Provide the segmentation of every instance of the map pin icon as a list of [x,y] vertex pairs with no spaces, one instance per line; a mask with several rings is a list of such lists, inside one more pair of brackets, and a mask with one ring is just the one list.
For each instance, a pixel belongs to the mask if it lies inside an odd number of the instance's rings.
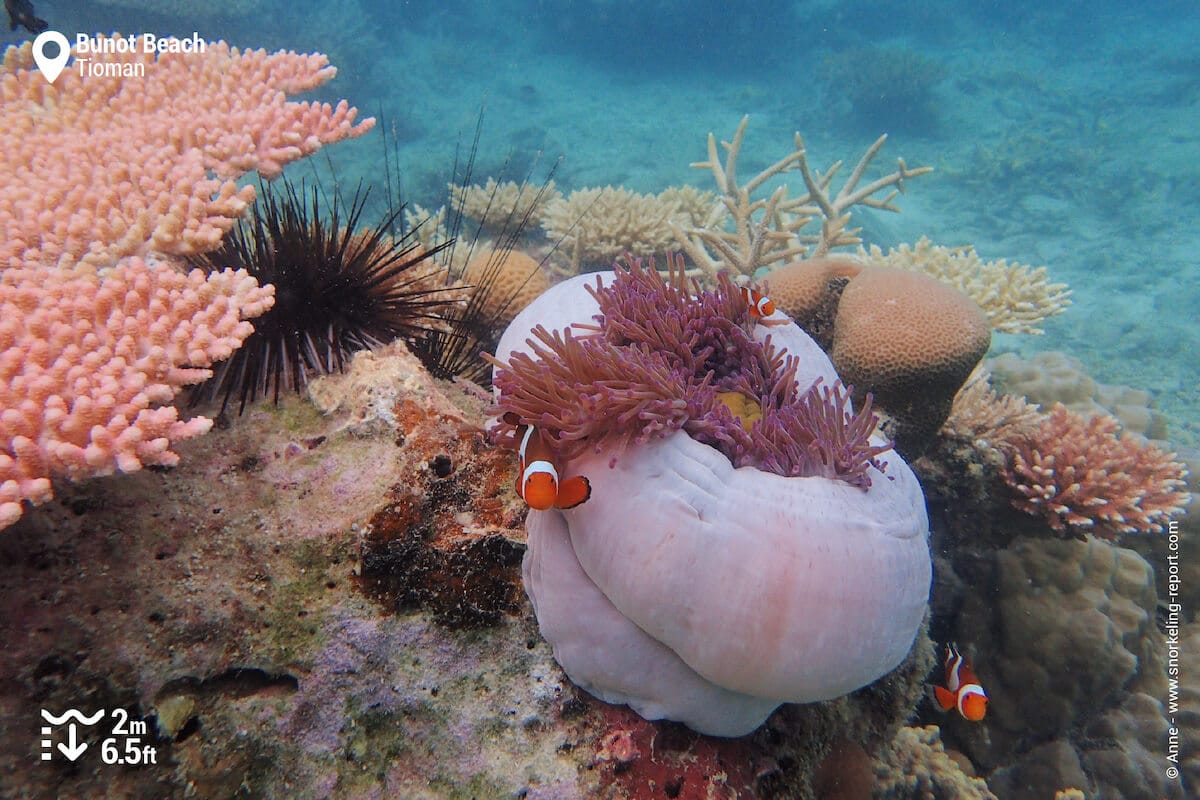
[[[46,30],[36,37],[33,44],[33,54],[36,65],[48,82],[52,84],[62,72],[70,57],[70,44],[64,35],[54,30]],[[58,55],[51,57],[46,56],[45,51],[46,45],[51,42],[57,44],[59,50]]]

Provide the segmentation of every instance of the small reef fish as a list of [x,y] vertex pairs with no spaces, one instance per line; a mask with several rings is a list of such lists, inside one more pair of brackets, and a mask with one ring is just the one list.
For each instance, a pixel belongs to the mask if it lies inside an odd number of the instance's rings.
[[31,33],[39,33],[47,29],[48,23],[36,16],[31,0],[4,0],[4,5],[10,20],[10,30],[15,31],[19,26],[23,26]]
[[768,296],[750,287],[742,287],[741,290],[743,297],[749,306],[750,314],[753,319],[758,319],[771,316],[775,313],[775,306]]
[[575,476],[560,482],[552,451],[539,430],[535,426],[522,424],[517,416],[510,411],[502,415],[505,422],[514,426],[519,444],[520,473],[516,482],[516,491],[531,508],[538,510],[546,510],[550,508],[567,509],[576,507],[589,499],[592,490],[587,477]]
[[951,643],[946,646],[946,654],[944,662],[946,687],[934,686],[934,693],[937,705],[943,712],[955,708],[961,716],[970,721],[981,721],[986,714],[988,698],[969,660],[960,654],[955,644]]

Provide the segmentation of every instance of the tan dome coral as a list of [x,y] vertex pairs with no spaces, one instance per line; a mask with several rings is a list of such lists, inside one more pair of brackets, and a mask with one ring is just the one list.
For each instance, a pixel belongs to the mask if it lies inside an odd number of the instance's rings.
[[858,275],[863,270],[863,265],[850,259],[823,257],[792,262],[769,273],[766,278],[771,298],[777,308],[789,316],[828,352],[832,341],[832,328],[842,290],[848,280]]
[[535,298],[549,288],[549,281],[539,262],[523,252],[516,250],[486,250],[475,255],[468,263],[462,277],[462,283],[475,286],[491,284],[484,296],[484,318],[493,320],[498,330],[508,325],[517,314]]
[[878,405],[891,417],[890,430],[898,450],[907,457],[919,452],[948,417],[954,395],[990,346],[991,329],[985,316],[974,302],[956,290],[922,274],[894,268],[865,268],[845,286],[839,302],[830,354],[840,377],[855,388],[857,398],[872,392]]

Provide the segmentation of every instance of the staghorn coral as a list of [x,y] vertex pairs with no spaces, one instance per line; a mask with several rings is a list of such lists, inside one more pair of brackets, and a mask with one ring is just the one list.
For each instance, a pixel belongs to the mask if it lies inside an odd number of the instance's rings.
[[[582,337],[534,328],[529,353],[514,353],[495,375],[501,408],[541,427],[567,459],[587,449],[643,444],[679,429],[725,454],[737,466],[752,466],[788,477],[820,475],[869,488],[868,466],[883,467],[875,458],[887,448],[869,442],[875,423],[869,400],[855,415],[841,386],[811,386],[799,393],[796,384],[796,358],[783,355],[769,342],[761,344],[748,334],[749,312],[742,295],[723,274],[715,291],[706,291],[682,277],[682,267],[669,279],[633,260],[609,286],[588,287],[599,304],[600,334]],[[747,430],[720,395],[730,392],[750,402],[762,417]]]
[[[760,268],[802,257],[822,257],[835,247],[858,244],[857,229],[847,229],[854,205],[899,212],[892,201],[904,188],[904,181],[933,171],[930,167],[908,169],[903,159],[898,159],[898,170],[859,187],[869,165],[887,140],[886,134],[873,142],[839,190],[832,194],[832,180],[843,164],[838,160],[823,173],[812,171],[800,133],[794,136],[794,150],[741,186],[737,180],[737,163],[749,118],[743,116],[732,142],[721,142],[727,153],[724,165],[720,162],[715,135],[708,135],[708,160],[690,165],[712,171],[721,202],[702,225],[671,225],[676,240],[703,273],[711,277],[724,269],[750,278]],[[763,184],[794,169],[799,169],[807,192],[789,198],[787,185],[776,188],[768,198],[753,198],[753,193]],[[820,230],[816,233],[803,233],[804,229],[820,219]],[[895,187],[883,197],[874,196],[890,187]],[[732,220],[733,231],[724,222],[726,215]]]
[[1168,453],[1129,434],[1118,435],[1120,423],[1109,415],[1099,415],[1088,419],[1056,403],[1042,424],[1031,434],[1015,444],[1004,478],[1013,495],[1013,507],[1044,520],[1055,532],[1079,536],[1088,533],[1110,539],[1133,532],[1163,532],[1172,514],[1179,513],[1191,498],[1184,489],[1185,467]]
[[984,311],[995,332],[1007,333],[1042,334],[1041,322],[1064,312],[1070,304],[1070,291],[1066,284],[1049,282],[1046,267],[1032,268],[1026,265],[1002,260],[983,262],[971,246],[950,248],[933,244],[928,238],[923,237],[914,245],[903,244],[885,253],[874,244],[867,250],[859,246],[857,259],[865,264],[911,270],[927,274],[955,288],[973,300]]
[[257,316],[273,305],[274,287],[260,287],[244,270],[182,275],[168,264],[134,258],[117,263],[102,280],[51,267],[10,269],[0,272],[0,502],[0,529],[14,523],[22,514],[21,502],[43,503],[52,496],[51,477],[62,475],[72,479],[138,470],[145,465],[174,465],[179,456],[170,450],[170,443],[206,432],[213,422],[201,416],[182,422],[171,402],[180,387],[209,378],[208,365],[228,357],[254,329],[246,318]]
[[364,134],[375,124],[372,118],[355,125],[356,110],[341,102],[335,109],[327,104],[289,102],[286,95],[315,89],[337,74],[322,55],[240,50],[216,41],[202,54],[109,53],[92,54],[92,66],[123,65],[145,69],[134,92],[118,77],[82,77],[75,71],[67,71],[51,86],[34,67],[31,43],[6,50],[0,73],[0,181],[0,266],[42,263],[90,268],[109,266],[121,257],[151,253],[193,255],[214,249],[255,196],[253,187],[238,187],[234,179],[252,169],[269,178],[277,177],[285,164],[311,154],[325,144]]
[[[581,276],[555,286],[520,314],[503,336],[496,358],[497,405],[548,431],[558,444],[562,469],[591,480],[591,499],[567,511],[529,511],[523,577],[542,632],[554,647],[556,658],[577,685],[607,702],[627,704],[648,719],[676,719],[703,733],[735,737],[755,729],[780,702],[810,702],[838,697],[883,677],[903,662],[922,626],[931,574],[923,499],[912,472],[867,427],[863,413],[851,419],[845,398],[835,388],[838,378],[827,358],[794,324],[753,325],[743,298],[725,275],[709,293],[683,280],[681,263],[675,262],[666,279],[635,264],[615,275]],[[788,477],[731,461],[769,457],[734,446],[728,455],[696,439],[756,445],[769,417],[806,392],[818,406],[819,427],[837,426],[844,438],[817,446],[811,432],[782,445],[808,477]],[[718,388],[734,391],[764,414],[747,432],[728,405],[704,398]],[[580,374],[596,378],[580,396],[572,384]],[[834,464],[838,452],[853,456],[845,466]]]

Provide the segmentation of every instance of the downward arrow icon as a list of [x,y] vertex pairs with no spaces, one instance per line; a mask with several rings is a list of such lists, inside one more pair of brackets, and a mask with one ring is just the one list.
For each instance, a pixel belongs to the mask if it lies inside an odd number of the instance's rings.
[[87,742],[77,742],[77,732],[75,723],[70,723],[68,730],[68,743],[60,743],[56,746],[69,761],[75,761],[88,747]]

